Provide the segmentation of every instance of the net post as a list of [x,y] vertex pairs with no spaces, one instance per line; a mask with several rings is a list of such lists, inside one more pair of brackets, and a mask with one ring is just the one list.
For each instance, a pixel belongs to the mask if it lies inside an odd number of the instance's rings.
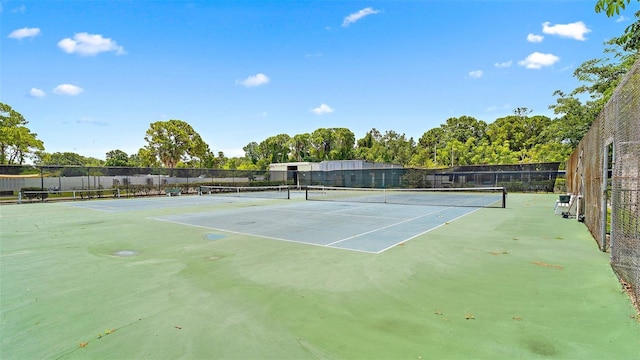
[[308,197],[309,191],[309,187],[306,187],[305,192],[305,200],[309,200],[309,195]]
[[290,198],[290,189],[287,185],[286,189],[287,193],[287,200],[291,199]]
[[507,192],[505,187],[502,187],[502,208],[506,208],[506,202]]
[[18,194],[18,204],[22,204],[22,191],[19,191]]

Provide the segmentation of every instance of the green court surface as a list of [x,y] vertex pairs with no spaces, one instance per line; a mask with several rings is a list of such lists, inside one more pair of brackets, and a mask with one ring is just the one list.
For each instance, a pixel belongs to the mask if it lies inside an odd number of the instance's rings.
[[[244,208],[281,208],[305,201],[296,197],[291,200],[234,200],[211,202],[200,196],[157,198],[157,207],[136,199],[64,203],[8,205],[0,206],[0,359],[484,359],[640,359],[640,324],[637,313],[609,266],[607,254],[601,252],[583,224],[552,214],[557,195],[509,194],[506,209],[480,209],[376,253],[279,240],[191,224],[156,220],[195,213],[232,214]],[[349,225],[333,217],[320,232]]]

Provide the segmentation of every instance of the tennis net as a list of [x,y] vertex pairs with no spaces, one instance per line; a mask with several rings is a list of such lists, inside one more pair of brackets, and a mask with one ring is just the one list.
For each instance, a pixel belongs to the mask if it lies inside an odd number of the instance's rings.
[[281,199],[290,199],[290,191],[288,186],[230,186],[201,185],[199,188],[199,195],[212,195],[237,197],[258,198]]
[[35,200],[39,201],[52,200],[66,200],[89,199],[112,198],[120,198],[121,194],[119,189],[73,189],[71,190],[32,190],[20,191],[18,194],[18,204],[21,204],[27,200],[31,202]]
[[506,208],[506,190],[502,187],[464,188],[434,188],[400,189],[354,188],[318,186],[308,186],[306,190],[306,200],[377,203],[420,205],[463,207],[487,207]]

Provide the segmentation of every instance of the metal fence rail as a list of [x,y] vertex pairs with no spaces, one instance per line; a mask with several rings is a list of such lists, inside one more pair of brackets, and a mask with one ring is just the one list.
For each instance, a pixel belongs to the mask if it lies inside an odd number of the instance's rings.
[[610,250],[610,258],[611,266],[621,279],[632,288],[635,299],[640,299],[640,61],[637,61],[619,85],[613,95],[592,125],[588,133],[572,154],[567,165],[567,186],[570,192],[580,197],[583,220],[603,251]]

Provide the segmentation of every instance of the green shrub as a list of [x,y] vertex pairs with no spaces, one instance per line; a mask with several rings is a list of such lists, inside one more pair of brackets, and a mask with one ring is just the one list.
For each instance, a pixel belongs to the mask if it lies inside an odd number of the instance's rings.
[[554,189],[556,192],[565,193],[567,192],[567,188],[566,183],[567,183],[566,179],[562,178],[556,178],[555,187]]
[[518,181],[513,181],[511,182],[498,182],[497,185],[499,187],[504,187],[509,192],[521,192],[525,191],[524,185],[522,182]]

